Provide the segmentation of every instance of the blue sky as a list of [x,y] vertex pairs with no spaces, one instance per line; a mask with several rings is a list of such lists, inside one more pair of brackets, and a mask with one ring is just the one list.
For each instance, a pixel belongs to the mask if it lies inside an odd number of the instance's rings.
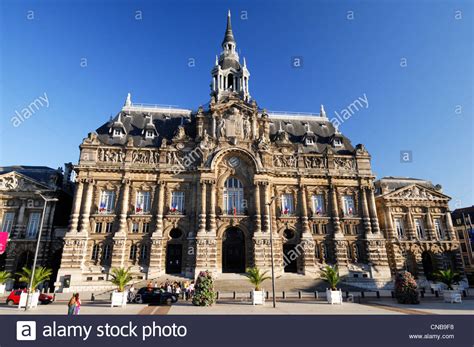
[[[469,1],[206,1],[3,1],[0,13],[1,88],[0,95],[0,165],[43,165],[57,167],[68,161],[77,162],[81,139],[118,112],[130,91],[134,102],[176,105],[193,109],[209,101],[210,71],[224,34],[227,9],[231,9],[234,33],[241,56],[245,56],[250,73],[250,92],[260,107],[278,111],[319,112],[320,103],[324,105],[329,117],[349,106],[357,98],[366,96],[369,106],[353,114],[339,129],[355,144],[364,143],[372,156],[373,171],[379,176],[408,176],[428,179],[443,186],[444,192],[452,197],[452,208],[474,204],[473,189],[473,4]],[[11,117],[45,93],[49,102],[17,127],[13,126]],[[400,163],[401,150],[412,150],[413,162]],[[299,69],[292,66],[295,56],[303,60]],[[189,67],[190,58],[196,63]]]

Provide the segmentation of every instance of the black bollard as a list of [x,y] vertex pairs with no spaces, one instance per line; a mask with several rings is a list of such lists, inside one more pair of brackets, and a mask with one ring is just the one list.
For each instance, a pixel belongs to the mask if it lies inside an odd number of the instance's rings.
[[235,301],[236,297],[236,293],[237,292],[233,291],[233,298]]
[[285,299],[286,295],[285,296],[285,291],[283,291],[282,294],[282,298]]
[[437,291],[435,291],[435,297],[439,297],[439,292]]
[[380,292],[378,291],[376,291],[376,296],[379,300],[380,298]]
[[365,298],[365,296],[364,291],[361,291],[361,298]]
[[301,291],[298,291],[298,296],[300,300],[302,298],[302,294]]

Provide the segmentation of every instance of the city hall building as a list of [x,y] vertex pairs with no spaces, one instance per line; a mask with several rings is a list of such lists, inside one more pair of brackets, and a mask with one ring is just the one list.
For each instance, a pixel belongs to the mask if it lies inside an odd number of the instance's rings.
[[393,182],[389,179],[376,186],[369,153],[361,143],[355,146],[333,126],[322,106],[318,114],[293,114],[269,112],[259,106],[250,93],[250,74],[245,59],[241,60],[237,51],[229,13],[221,52],[211,70],[211,97],[208,105],[191,110],[133,103],[130,94],[117,116],[89,134],[80,145],[80,158],[76,167],[76,188],[69,228],[64,240],[64,248],[57,284],[70,290],[109,287],[108,274],[113,267],[130,267],[135,279],[154,279],[167,274],[179,274],[192,278],[201,270],[210,270],[218,277],[224,273],[243,273],[249,266],[267,270],[271,268],[270,236],[272,232],[276,275],[292,272],[318,279],[322,268],[328,264],[337,264],[346,281],[363,286],[382,286],[391,282],[395,272],[406,267],[404,259],[410,256],[410,266],[418,270],[419,279],[438,267],[455,266],[462,271],[458,255],[459,244],[454,233],[448,208],[448,197],[427,182]]

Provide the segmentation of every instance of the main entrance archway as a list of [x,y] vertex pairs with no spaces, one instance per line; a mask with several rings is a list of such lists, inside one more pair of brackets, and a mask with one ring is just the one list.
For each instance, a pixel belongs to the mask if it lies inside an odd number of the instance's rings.
[[182,272],[183,245],[180,241],[183,235],[182,230],[175,228],[170,231],[170,235],[171,239],[168,243],[166,249],[166,270],[165,268],[167,274],[178,274]]
[[239,229],[234,227],[226,230],[223,237],[222,254],[222,273],[245,273],[245,234]]
[[431,254],[425,251],[425,252],[422,253],[422,262],[423,270],[425,275],[428,280],[432,280],[433,279],[433,275],[434,269],[433,260]]

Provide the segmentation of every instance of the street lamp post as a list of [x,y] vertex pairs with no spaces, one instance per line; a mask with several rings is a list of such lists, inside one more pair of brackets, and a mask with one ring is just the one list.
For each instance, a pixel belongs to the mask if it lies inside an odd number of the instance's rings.
[[31,274],[30,280],[29,283],[27,290],[27,298],[25,307],[25,311],[27,310],[29,305],[31,304],[30,299],[30,292],[33,285],[33,283],[35,272],[38,254],[39,252],[40,243],[42,232],[46,209],[48,201],[49,202],[59,201],[58,200],[57,198],[48,198],[41,194],[42,193],[37,193],[44,201],[44,207],[43,205],[42,215],[40,223],[40,228],[39,228],[37,240],[36,247]]
[[274,265],[273,241],[272,232],[272,224],[271,211],[271,207],[276,197],[274,196],[267,204],[269,211],[268,215],[269,217],[269,221],[270,243],[271,263],[271,267],[272,287],[272,294],[273,308],[276,308],[275,287]]

